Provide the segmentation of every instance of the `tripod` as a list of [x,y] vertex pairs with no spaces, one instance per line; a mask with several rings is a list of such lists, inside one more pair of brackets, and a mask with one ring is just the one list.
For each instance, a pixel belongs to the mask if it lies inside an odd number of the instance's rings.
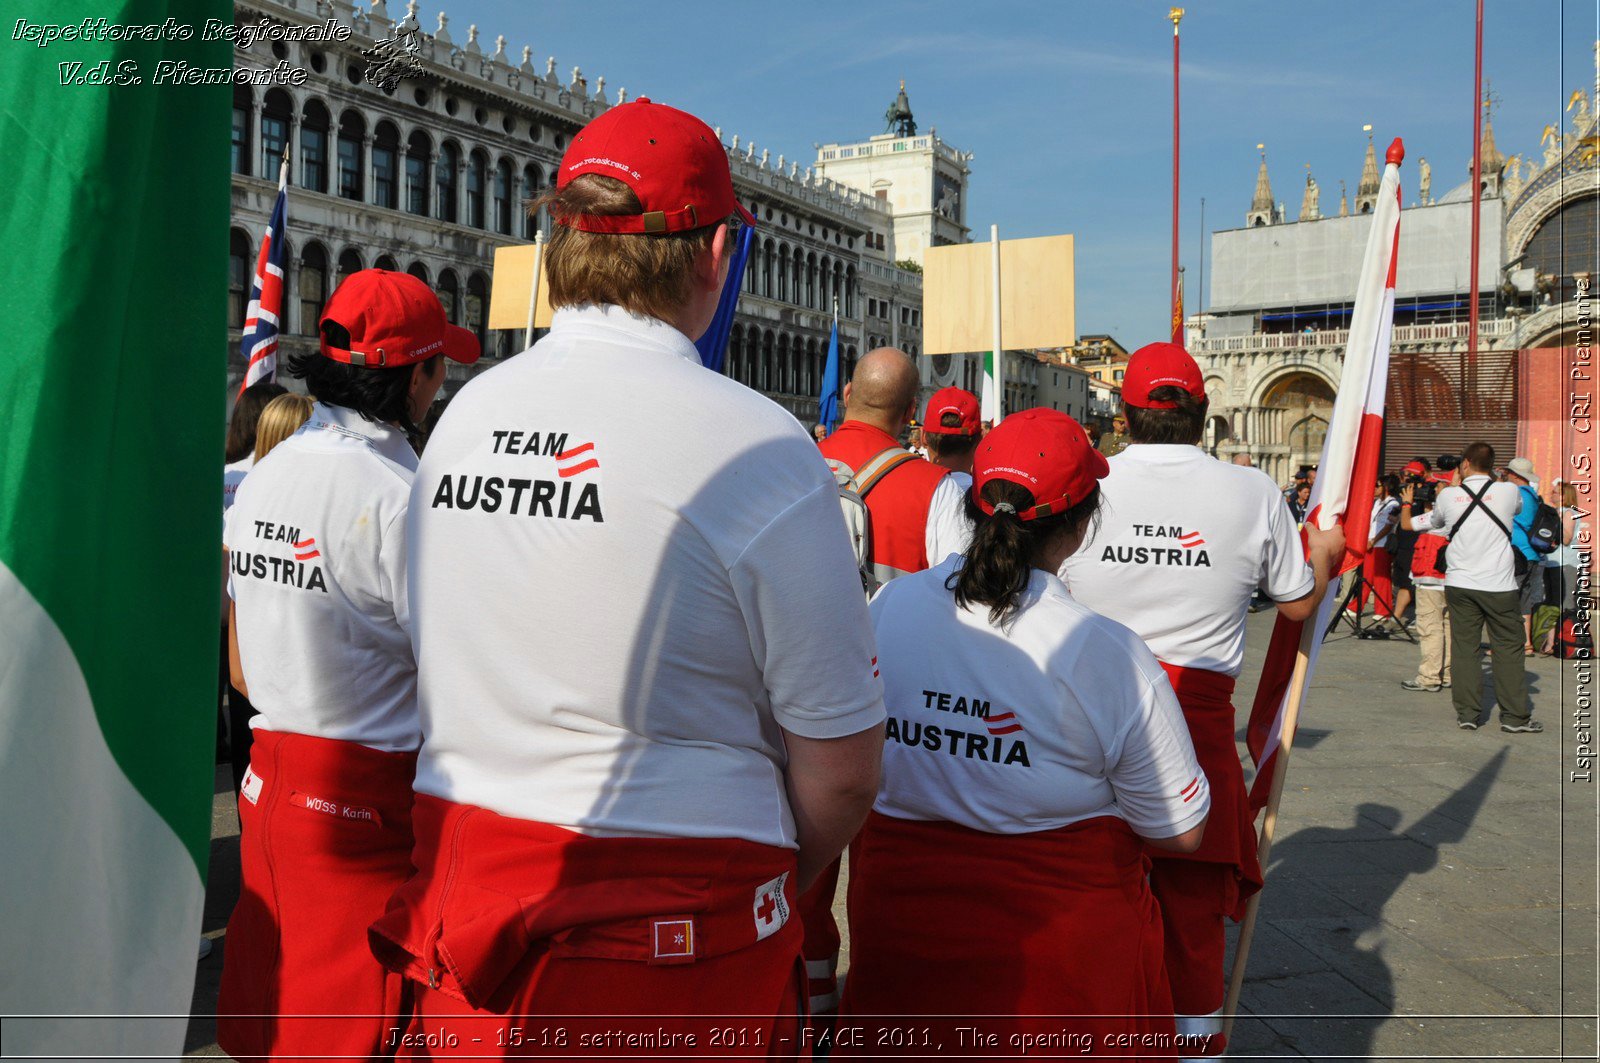
[[[1324,636],[1324,640],[1331,637],[1341,622],[1349,623],[1353,636],[1359,639],[1388,639],[1392,637],[1391,632],[1381,625],[1378,617],[1364,623],[1361,612],[1348,612],[1349,605],[1361,602],[1363,588],[1369,590],[1375,606],[1380,605],[1393,617],[1394,611],[1392,601],[1388,600],[1377,587],[1367,580],[1361,567],[1351,570],[1353,578],[1346,592],[1336,608]],[[1405,639],[1415,644],[1417,640],[1404,625],[1400,617],[1394,616],[1398,630]]]

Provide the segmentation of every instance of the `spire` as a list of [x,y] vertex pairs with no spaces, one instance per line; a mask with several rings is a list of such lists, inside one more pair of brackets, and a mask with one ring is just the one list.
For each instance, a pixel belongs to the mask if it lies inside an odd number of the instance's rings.
[[1484,175],[1499,175],[1506,163],[1506,158],[1495,146],[1491,112],[1491,99],[1487,92],[1483,103],[1484,111],[1484,122],[1481,140],[1480,155],[1481,169]]
[[1320,194],[1320,189],[1311,172],[1310,165],[1308,162],[1305,166],[1306,172],[1305,187],[1297,221],[1313,221],[1321,218],[1319,202]]
[[1376,208],[1376,200],[1380,185],[1379,171],[1377,166],[1372,134],[1372,128],[1370,124],[1363,126],[1363,131],[1367,133],[1368,140],[1362,172],[1355,198],[1355,208],[1358,213],[1370,213]]
[[886,132],[904,137],[916,135],[916,125],[905,89],[905,81],[901,78],[898,95],[885,114]]
[[1274,202],[1265,157],[1264,143],[1257,146],[1261,158],[1250,210],[1247,214],[1247,226],[1253,226],[1271,224],[1274,219]]
[[1340,217],[1348,216],[1350,212],[1349,202],[1347,197],[1345,180],[1341,179],[1340,184],[1341,191],[1339,213]]

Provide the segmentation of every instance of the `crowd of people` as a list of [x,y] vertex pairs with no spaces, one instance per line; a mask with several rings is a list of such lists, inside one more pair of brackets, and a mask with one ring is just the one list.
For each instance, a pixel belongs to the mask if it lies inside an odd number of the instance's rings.
[[[1198,446],[1209,406],[1196,362],[1168,342],[1142,347],[1127,365],[1118,427],[1097,446],[1065,413],[1026,409],[985,430],[974,395],[945,388],[918,410],[916,366],[892,347],[868,352],[844,389],[844,422],[814,435],[762,395],[702,367],[694,343],[713,319],[729,265],[728,219],[748,223],[715,135],[692,115],[643,99],[608,109],[574,138],[544,205],[558,224],[545,254],[554,319],[544,339],[464,386],[417,448],[449,360],[474,362],[479,346],[415,277],[373,269],[346,278],[323,311],[318,352],[289,362],[315,403],[257,384],[238,401],[225,480],[226,631],[241,828],[242,895],[229,923],[217,1036],[234,1057],[508,1055],[583,1047],[566,1017],[604,1015],[610,1053],[648,1055],[691,1036],[694,1056],[931,1053],[935,1017],[970,1018],[1038,1055],[1203,1056],[1222,1052],[1224,924],[1261,884],[1231,705],[1254,595],[1293,618],[1313,617],[1344,549],[1344,532],[1301,526],[1305,501],[1255,469],[1215,461]],[[1457,502],[1494,463],[1479,444],[1466,450],[1462,482],[1424,510],[1406,485],[1393,506],[1404,532],[1453,524],[1446,608],[1507,632],[1501,591],[1461,583],[1491,529]],[[848,848],[849,976],[839,985],[841,932],[832,917]],[[1537,730],[1524,709],[1501,703],[1512,730]],[[664,402],[705,428],[665,427]],[[900,442],[920,413],[923,456]],[[1516,503],[1496,487],[1484,514]]]

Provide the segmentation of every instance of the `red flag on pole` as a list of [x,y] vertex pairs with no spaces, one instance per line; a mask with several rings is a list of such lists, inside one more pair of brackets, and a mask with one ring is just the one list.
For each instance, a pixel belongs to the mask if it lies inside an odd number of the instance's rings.
[[[1307,520],[1326,530],[1343,521],[1347,547],[1338,574],[1357,568],[1367,552],[1375,483],[1378,475],[1393,316],[1400,219],[1399,165],[1405,152],[1398,138],[1390,145],[1359,280],[1341,379],[1314,486]],[[1267,806],[1277,756],[1287,730],[1292,742],[1294,712],[1290,706],[1309,686],[1322,639],[1338,596],[1329,592],[1314,618],[1300,622],[1277,619],[1248,725],[1247,743],[1258,770],[1249,796],[1252,811]],[[1291,683],[1299,654],[1305,654],[1304,679],[1297,685]]]

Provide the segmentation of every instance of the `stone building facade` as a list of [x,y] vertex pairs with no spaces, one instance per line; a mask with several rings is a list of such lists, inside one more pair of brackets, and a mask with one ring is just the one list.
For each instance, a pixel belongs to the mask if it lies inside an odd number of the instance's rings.
[[[398,20],[418,20],[416,5],[391,13],[385,0],[358,7],[340,0],[236,0],[235,22],[311,26],[332,19],[351,32],[344,42],[262,41],[234,53],[237,67],[264,71],[282,62],[307,72],[302,83],[234,87],[228,354],[232,395],[243,372],[239,341],[256,256],[276,194],[279,160],[287,147],[291,165],[280,358],[314,349],[319,310],[343,276],[366,267],[412,272],[437,291],[452,321],[477,331],[487,353],[476,367],[451,366],[445,392],[522,348],[521,332],[486,329],[494,248],[549,232],[549,218],[529,216],[524,205],[551,184],[569,138],[591,118],[629,97],[576,67],[559,75],[554,57],[538,69],[527,46],[513,59],[503,35],[487,48],[473,25],[460,41],[441,12],[431,33],[420,34],[419,73],[386,92],[368,81],[362,51],[396,35]],[[724,372],[767,394],[804,421],[815,416],[835,307],[846,376],[864,350],[886,342],[920,354],[921,273],[893,265],[885,239],[895,223],[892,204],[734,136],[723,136],[738,196],[759,220]],[[943,382],[925,363],[928,388]]]
[[[1467,291],[1471,179],[1435,198],[1427,159],[1408,160],[1402,172],[1402,219],[1390,393],[1391,449],[1433,454],[1460,447],[1462,432],[1515,438],[1514,412],[1463,423],[1450,420],[1463,388],[1511,389],[1515,381],[1505,375],[1518,349],[1574,346],[1579,314],[1578,291],[1600,273],[1600,134],[1585,88],[1569,99],[1570,129],[1545,128],[1539,160],[1501,154],[1488,119],[1482,146],[1482,229],[1477,292]],[[1223,459],[1243,452],[1280,481],[1318,457],[1338,382],[1378,170],[1370,142],[1353,210],[1342,193],[1337,213],[1323,214],[1309,173],[1299,221],[1288,223],[1283,205],[1274,201],[1264,156],[1243,228],[1212,233],[1213,277],[1209,306],[1187,322],[1187,345],[1202,366],[1212,410],[1205,443]],[[1464,383],[1456,368],[1470,347],[1487,376]],[[1438,429],[1392,438],[1406,418]],[[1481,312],[1476,345],[1469,334],[1468,312],[1475,297]]]

